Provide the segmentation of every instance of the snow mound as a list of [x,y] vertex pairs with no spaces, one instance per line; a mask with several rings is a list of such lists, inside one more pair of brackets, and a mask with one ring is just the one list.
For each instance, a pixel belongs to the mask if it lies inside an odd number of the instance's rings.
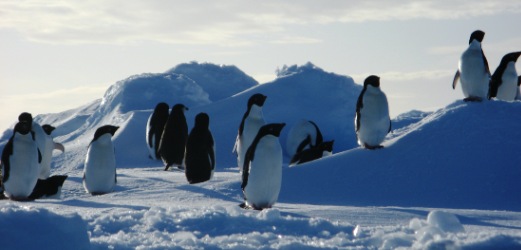
[[145,110],[152,109],[160,102],[165,102],[170,104],[171,106],[176,103],[181,103],[189,107],[209,104],[208,94],[195,82],[191,79],[185,76],[173,73],[165,73],[161,74],[144,74],[133,76],[118,82],[113,85],[106,91],[101,103],[100,109],[103,114],[107,114],[111,111],[117,108],[122,114],[134,110]]
[[[280,200],[287,202],[315,202],[324,204],[363,205],[385,205],[462,208],[521,210],[521,200],[519,196],[521,173],[519,147],[521,136],[517,114],[521,114],[521,102],[513,102],[489,101],[481,103],[466,103],[459,101],[437,111],[410,127],[401,135],[384,142],[385,149],[372,151],[358,148],[340,153],[324,159],[306,164],[299,168],[293,168],[285,170]],[[339,192],[332,190],[344,190]]]
[[2,206],[0,210],[0,235],[2,235],[2,249],[41,249],[43,245],[47,249],[90,249],[90,245],[89,236],[87,232],[87,224],[78,214],[64,215],[59,215],[42,208],[21,207],[10,204]]
[[192,62],[188,63],[180,64],[173,68],[167,71],[167,73],[174,73],[186,76],[193,80],[209,94],[209,99],[213,102],[230,97],[235,94],[243,91],[258,84],[256,80],[246,74],[235,66],[223,65],[219,65],[208,63],[203,63]]

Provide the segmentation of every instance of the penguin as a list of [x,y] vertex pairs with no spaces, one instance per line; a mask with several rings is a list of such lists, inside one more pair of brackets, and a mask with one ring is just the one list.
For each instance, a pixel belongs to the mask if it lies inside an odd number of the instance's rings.
[[[50,175],[51,167],[52,153],[54,149],[58,149],[64,152],[64,148],[62,144],[55,143],[51,134],[56,128],[48,124],[44,124],[46,125],[41,126],[42,130],[44,133],[41,135],[44,146],[40,148],[42,155],[41,169],[40,170],[39,179],[47,179]],[[39,126],[33,122],[33,128]],[[39,129],[36,129],[35,131],[35,132]]]
[[518,92],[518,75],[516,71],[515,64],[517,60],[521,54],[521,52],[513,52],[505,55],[502,59],[499,65],[491,77],[488,96],[488,99],[495,98],[506,101],[511,101],[515,100]]
[[334,140],[330,141],[328,141],[320,143],[320,144],[297,153],[293,156],[290,162],[290,166],[292,166],[304,163],[332,155]]
[[235,144],[232,152],[237,153],[237,162],[239,169],[241,173],[243,172],[244,160],[246,152],[248,149],[260,128],[267,123],[264,120],[262,108],[267,98],[264,94],[256,93],[249,98],[247,105],[247,109],[242,118],[238,131]]
[[309,120],[300,120],[291,128],[287,136],[286,145],[286,152],[289,156],[293,156],[299,152],[321,144],[323,141],[323,137],[321,132],[317,125],[313,121]]
[[516,100],[521,100],[521,94],[520,90],[521,80],[521,75],[519,76],[518,77],[518,82],[517,86],[518,85],[516,97]]
[[454,90],[458,81],[460,81],[463,94],[465,96],[464,101],[482,101],[487,95],[490,76],[490,72],[488,62],[483,52],[481,43],[482,43],[485,33],[480,30],[476,30],[471,35],[469,41],[469,46],[463,53],[460,58],[457,72],[454,77],[452,86]]
[[59,199],[61,195],[61,191],[63,184],[68,177],[67,175],[55,175],[45,179],[38,179],[33,191],[29,197],[31,200],[43,198],[54,198]]
[[84,166],[83,179],[83,184],[86,192],[95,195],[99,195],[111,192],[117,182],[115,155],[115,150],[113,145],[112,138],[119,127],[110,125],[106,125],[98,128],[95,133],[93,139],[90,143],[88,149]]
[[146,140],[150,158],[154,160],[160,160],[161,158],[159,152],[159,146],[162,134],[169,115],[169,107],[167,103],[161,102],[156,105],[156,106],[153,112],[150,116],[147,122],[146,131]]
[[172,165],[176,165],[179,169],[184,169],[184,159],[186,143],[188,136],[188,128],[184,112],[189,109],[182,104],[177,104],[173,106],[173,107],[166,122],[159,146],[159,150],[162,161],[165,163],[165,171],[167,171]]
[[185,174],[189,183],[192,184],[208,181],[212,178],[215,167],[215,155],[214,140],[211,132],[209,129],[209,124],[210,120],[208,115],[205,113],[199,113],[195,118],[195,124],[189,135],[186,146],[185,163]]
[[265,125],[261,127],[246,153],[244,161],[244,169],[242,175],[242,182],[241,187],[243,191],[245,202],[239,206],[243,207],[241,208],[260,210],[267,208],[271,208],[278,198],[280,192],[282,177],[282,149],[278,139],[282,130],[285,125],[284,123],[274,123]]
[[40,171],[40,165],[42,157],[35,140],[35,136],[32,130],[32,116],[30,120],[23,119],[16,124],[14,128],[13,134],[3,149],[1,162],[2,174],[2,184],[4,195],[9,199],[21,201],[28,200],[37,182]]
[[355,121],[355,129],[359,145],[368,149],[374,149],[383,148],[380,144],[391,130],[391,119],[390,121],[388,102],[385,93],[380,90],[380,77],[372,75],[365,79],[363,89],[360,94],[357,101]]

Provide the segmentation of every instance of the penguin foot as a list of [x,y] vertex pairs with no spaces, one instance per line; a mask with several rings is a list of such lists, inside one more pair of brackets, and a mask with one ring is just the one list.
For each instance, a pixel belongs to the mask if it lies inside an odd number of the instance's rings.
[[378,149],[384,148],[385,147],[381,145],[373,146],[366,144],[364,144],[364,147],[367,149],[373,150]]
[[466,102],[482,102],[482,98],[480,97],[473,96],[469,96],[469,97],[462,99]]
[[168,171],[170,167],[170,165],[166,165],[164,171]]

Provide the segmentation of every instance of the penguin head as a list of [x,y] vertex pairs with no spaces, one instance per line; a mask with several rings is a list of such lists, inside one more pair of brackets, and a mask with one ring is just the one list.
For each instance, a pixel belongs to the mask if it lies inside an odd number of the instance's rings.
[[209,124],[209,116],[205,113],[201,112],[203,113],[199,113],[195,118],[195,126],[197,127],[208,128]]
[[17,123],[14,128],[14,132],[17,132],[23,135],[25,135],[31,132],[32,127],[32,123],[30,123],[26,121],[21,121]]
[[54,131],[56,128],[48,124],[46,124],[42,126],[42,128],[47,135],[51,135],[52,131]]
[[27,112],[24,112],[19,115],[18,120],[20,122],[24,121],[25,122],[31,123],[32,125],[33,119],[31,114]]
[[154,112],[164,112],[168,113],[169,108],[168,104],[164,102],[161,102],[157,104],[154,110]]
[[285,123],[272,123],[263,126],[260,128],[258,133],[261,137],[267,135],[272,135],[276,137],[279,137],[282,130],[285,125]]
[[94,136],[93,141],[95,141],[100,137],[105,134],[109,134],[112,136],[114,136],[115,132],[120,128],[117,126],[109,125],[105,125],[103,126],[98,128],[95,133]]
[[175,104],[172,109],[172,113],[185,113],[183,112],[188,111],[188,108],[182,104]]
[[501,61],[501,64],[506,64],[510,62],[517,62],[517,60],[521,54],[521,52],[511,52],[513,53],[509,53],[504,56]]
[[481,43],[482,42],[485,35],[485,32],[484,32],[480,30],[478,30],[474,31],[471,35],[469,40],[469,44],[472,43],[473,40],[476,40]]
[[368,85],[370,85],[376,88],[379,88],[380,84],[380,77],[379,77],[375,75],[372,75],[368,77],[364,80],[364,88],[367,88]]
[[267,97],[268,96],[266,96],[262,94],[258,93],[251,96],[248,101],[248,108],[251,108],[254,104],[260,107],[262,107]]

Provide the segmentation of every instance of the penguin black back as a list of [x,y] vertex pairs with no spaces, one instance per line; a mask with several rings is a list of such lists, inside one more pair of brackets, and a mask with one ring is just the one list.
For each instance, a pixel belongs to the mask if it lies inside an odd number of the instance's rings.
[[330,141],[327,141],[320,144],[316,146],[302,151],[298,153],[291,159],[290,163],[302,164],[303,163],[311,161],[322,158],[324,154],[324,151],[331,152],[333,151],[333,148],[334,140]]
[[[491,77],[489,87],[488,99],[490,99],[494,97],[496,97],[498,90],[502,83],[502,78],[505,71],[509,62],[517,62],[517,60],[521,54],[521,52],[514,52],[504,55],[499,65]],[[518,86],[519,84],[519,76],[518,78]]]
[[184,111],[189,109],[182,104],[177,104],[173,106],[165,126],[161,139],[159,149],[161,158],[165,164],[165,171],[169,169],[169,167],[175,164],[182,167],[185,151],[186,142],[188,137],[188,128],[184,112]]
[[148,138],[147,144],[148,142],[149,147],[153,147],[155,149],[156,159],[160,159],[159,146],[161,138],[164,128],[169,116],[169,107],[167,103],[161,102],[156,105],[156,106],[150,119],[150,127],[147,132],[148,134],[147,138]]
[[268,96],[258,93],[253,95],[249,98],[247,106],[247,110],[243,116],[241,123],[239,127],[239,133],[238,131],[239,136],[242,135],[244,128],[245,119],[247,118],[253,105],[258,105],[256,106],[262,107],[264,104],[267,97]]
[[214,142],[213,137],[209,129],[209,116],[205,113],[199,113],[195,119],[195,124],[189,135],[186,146],[185,165],[186,165],[185,174],[188,181],[191,184],[203,182],[208,180],[212,177],[212,173],[215,168],[215,159]]
[[364,80],[364,85],[362,90],[359,96],[357,101],[356,112],[356,131],[358,131],[360,127],[360,112],[363,107],[363,97],[367,89],[367,86],[370,85],[377,88],[380,86],[380,80],[379,76],[371,75]]
[[46,179],[38,179],[33,191],[29,197],[32,200],[41,198],[45,196],[50,196],[54,195],[58,193],[59,189],[67,178],[69,176],[65,175],[56,175],[50,177]]

